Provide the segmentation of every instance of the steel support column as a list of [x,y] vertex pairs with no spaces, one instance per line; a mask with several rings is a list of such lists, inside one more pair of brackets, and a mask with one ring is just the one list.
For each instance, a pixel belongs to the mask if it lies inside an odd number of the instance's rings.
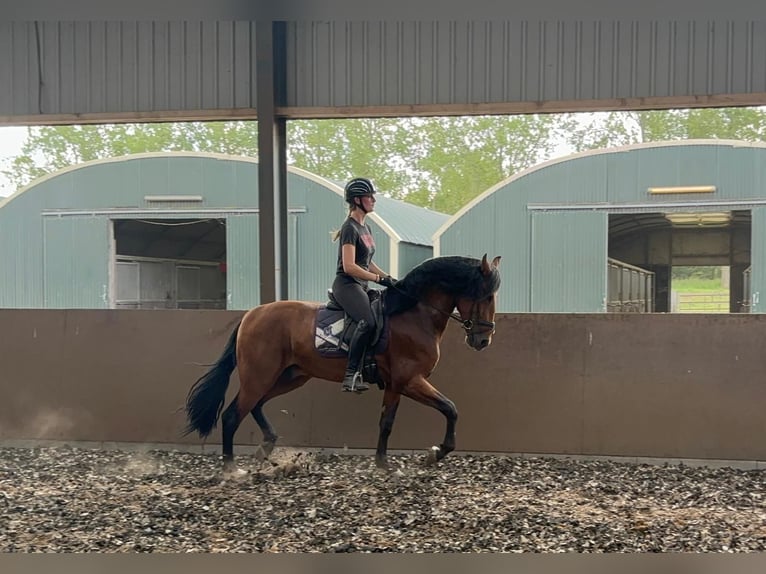
[[258,132],[259,238],[260,282],[260,302],[265,303],[287,298],[288,286],[287,241],[287,176],[286,153],[286,120],[276,116],[276,108],[280,103],[284,93],[282,84],[285,76],[285,39],[284,22],[258,21],[256,25],[256,105]]

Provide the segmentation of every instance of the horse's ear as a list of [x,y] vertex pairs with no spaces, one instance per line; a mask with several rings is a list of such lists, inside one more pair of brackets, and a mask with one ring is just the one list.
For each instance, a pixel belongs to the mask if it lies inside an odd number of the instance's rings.
[[487,258],[487,254],[485,253],[481,261],[481,271],[483,275],[488,275],[491,273],[491,269],[488,262]]
[[498,268],[500,263],[501,257],[502,256],[496,256],[493,260],[491,264],[493,268]]

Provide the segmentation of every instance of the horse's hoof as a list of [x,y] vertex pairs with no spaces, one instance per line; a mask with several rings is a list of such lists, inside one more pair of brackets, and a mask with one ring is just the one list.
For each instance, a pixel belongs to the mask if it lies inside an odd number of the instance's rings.
[[238,480],[243,478],[249,474],[248,472],[235,466],[231,467],[225,467],[223,472],[223,476],[225,480]]
[[256,450],[254,456],[257,461],[261,462],[265,461],[268,457],[268,455],[266,451],[262,445],[259,445]]
[[381,470],[389,470],[389,464],[387,459],[385,458],[381,458],[383,459],[376,459],[376,467]]
[[426,465],[432,465],[438,462],[440,451],[441,453],[440,447],[436,446],[432,446],[429,450],[426,455],[426,460],[425,458]]

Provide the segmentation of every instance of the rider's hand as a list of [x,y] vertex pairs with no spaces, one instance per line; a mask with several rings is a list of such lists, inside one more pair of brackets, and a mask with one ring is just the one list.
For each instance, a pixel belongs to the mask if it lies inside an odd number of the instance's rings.
[[382,276],[378,282],[378,284],[387,288],[390,288],[395,286],[397,282],[397,280],[392,278],[391,276]]

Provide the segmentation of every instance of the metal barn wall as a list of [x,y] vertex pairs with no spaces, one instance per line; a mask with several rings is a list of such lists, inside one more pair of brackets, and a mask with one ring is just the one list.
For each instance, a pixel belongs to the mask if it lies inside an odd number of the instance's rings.
[[[636,21],[619,20],[409,21],[297,21],[287,23],[285,103],[278,113],[293,117],[357,114],[478,113],[486,111],[538,111],[542,109],[574,109],[593,99],[613,108],[647,107],[653,98],[665,98],[665,105],[694,104],[692,96],[747,95],[766,92],[766,23],[758,21],[663,20],[658,16]],[[255,23],[242,21],[70,22],[0,21],[0,120],[25,121],[104,114],[122,118],[157,117],[168,111],[182,117],[253,116],[255,105]]]
[[[595,158],[595,164],[584,162],[563,162],[550,165],[544,169],[533,169],[511,182],[498,184],[460,212],[435,237],[435,253],[439,255],[457,254],[479,257],[486,252],[491,256],[500,255],[503,279],[498,296],[498,310],[505,312],[528,312],[533,309],[560,310],[554,291],[545,292],[543,285],[551,287],[565,280],[570,289],[577,285],[586,288],[595,273],[590,265],[568,268],[570,275],[564,280],[554,267],[545,264],[535,270],[532,260],[535,241],[547,244],[546,250],[572,248],[580,238],[576,237],[533,237],[532,213],[527,206],[532,202],[545,204],[564,197],[571,201],[581,198],[588,201],[601,202],[606,201],[606,177],[598,175],[598,167],[605,164],[604,158]],[[580,307],[581,311],[598,312],[603,308],[599,298],[599,305],[587,309]],[[573,301],[579,299],[581,292],[572,292],[567,296]],[[560,215],[563,222],[577,215],[565,213]],[[532,292],[538,294],[533,306]],[[603,235],[605,242],[606,230],[604,226]]]
[[[336,271],[338,243],[332,241],[332,233],[339,228],[347,214],[347,208],[342,199],[314,180],[306,179],[298,186],[288,178],[288,186],[292,204],[306,206],[306,211],[296,215],[296,241],[288,247],[290,254],[288,261],[295,264],[296,274],[293,284],[296,291],[289,294],[298,300],[327,301],[326,291],[331,287]],[[384,238],[376,231],[375,238],[377,243],[384,243]]]
[[[67,285],[71,269],[58,265],[62,275],[56,275],[52,269],[44,271],[46,238],[44,234],[42,213],[47,217],[58,214],[67,218],[77,217],[78,225],[96,225],[102,230],[111,217],[122,218],[156,216],[175,218],[195,209],[207,210],[202,216],[221,215],[213,209],[237,205],[257,205],[257,164],[234,160],[220,156],[205,157],[192,154],[143,154],[126,158],[85,164],[44,177],[0,203],[0,259],[4,267],[14,269],[13,277],[0,278],[0,307],[42,308],[46,305],[45,289],[51,294],[59,289],[57,282]],[[65,244],[78,249],[77,256],[98,265],[108,266],[110,246],[109,239],[102,242],[100,233],[90,238],[79,235],[80,240],[69,239],[62,243],[55,237],[46,240],[51,249],[61,249]],[[89,295],[86,289],[70,289],[72,295],[57,294],[58,300],[74,307],[109,306],[102,298]],[[160,207],[145,202],[144,195],[201,195],[204,201],[191,205],[187,202],[165,204]],[[101,221],[101,223],[88,223],[88,218]]]
[[2,262],[0,276],[0,308],[38,308],[43,306],[43,268],[42,263],[42,222],[39,215],[30,217],[24,213],[16,211],[11,217],[3,217],[3,213],[0,209],[0,262]]
[[256,306],[260,300],[260,263],[258,255],[259,233],[259,225],[258,214],[237,214],[227,217],[226,224],[227,258],[227,309],[246,309]]
[[44,292],[43,307],[63,309],[72,308],[110,308],[110,254],[112,230],[111,222],[105,217],[79,216],[77,217],[44,217],[43,242],[43,260]]
[[[441,359],[429,380],[455,403],[460,413],[457,430],[457,451],[716,459],[766,462],[763,371],[766,366],[762,345],[766,316],[744,315],[514,314],[498,316],[494,344],[479,354],[466,347],[461,327],[451,322],[441,343]],[[116,442],[204,444],[205,452],[219,453],[220,425],[205,444],[196,436],[183,436],[184,413],[181,407],[190,386],[219,355],[242,313],[230,311],[109,311],[0,310],[0,363],[4,368],[0,384],[0,443],[22,440],[92,441],[93,446],[114,448]],[[340,392],[339,385],[317,380],[268,404],[265,408],[284,446],[375,448],[382,395],[375,387],[362,397]],[[391,449],[427,449],[444,437],[444,416],[405,397],[401,402],[389,444]],[[235,451],[260,442],[262,434],[249,416],[237,432]],[[238,390],[236,371],[226,394],[229,400]],[[338,362],[338,378],[344,363]]]
[[[495,254],[502,255],[503,282],[498,296],[498,310],[502,312],[524,312],[557,308],[564,302],[555,298],[541,307],[532,304],[529,293],[542,293],[545,288],[536,281],[552,281],[541,268],[533,268],[534,245],[530,242],[532,217],[551,211],[561,212],[561,224],[594,211],[600,214],[672,211],[717,211],[733,209],[753,209],[752,242],[753,293],[766,291],[766,254],[761,247],[763,232],[760,211],[766,204],[766,145],[722,140],[690,140],[644,144],[583,153],[547,162],[520,173],[486,191],[454,216],[435,234],[435,253],[439,255],[457,254],[475,256],[491,248]],[[595,302],[594,293],[586,290],[592,279],[606,273],[606,259],[595,237],[607,237],[607,220],[605,216],[593,229],[586,227],[566,238],[559,236],[566,228],[551,226],[552,237],[534,235],[538,242],[567,242],[578,262],[568,266],[566,278],[560,278],[568,288],[566,295],[550,292],[550,297],[564,297],[576,306],[565,309],[594,312],[603,310],[601,305],[591,306],[584,301]],[[714,185],[715,193],[649,195],[648,187]]]
[[751,258],[753,262],[751,266],[750,283],[750,293],[749,293],[751,305],[750,312],[755,313],[766,313],[766,207],[760,207],[752,210]]
[[[602,212],[571,213],[553,212],[537,212],[532,214],[531,225],[531,256],[530,311],[535,312],[589,312],[606,311],[607,293],[607,214]],[[603,261],[602,265],[593,265],[592,261]]]
[[399,257],[398,268],[389,270],[392,275],[397,278],[402,278],[411,270],[420,263],[432,257],[433,257],[433,247],[400,242],[398,243]]

